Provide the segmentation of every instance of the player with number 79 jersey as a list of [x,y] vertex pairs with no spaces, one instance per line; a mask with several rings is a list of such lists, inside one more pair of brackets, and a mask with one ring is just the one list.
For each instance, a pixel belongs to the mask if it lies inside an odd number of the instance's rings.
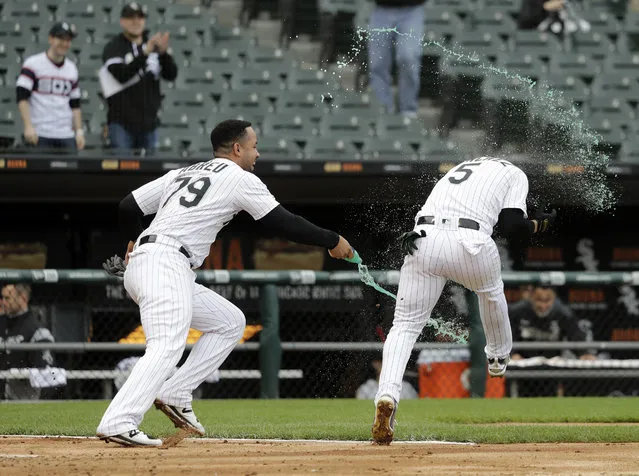
[[534,220],[527,220],[526,201],[528,190],[528,179],[522,170],[505,160],[488,157],[481,157],[460,164],[452,169],[439,180],[416,217],[413,230],[401,236],[402,249],[406,254],[401,272],[393,324],[384,346],[382,370],[375,402],[375,416],[372,432],[374,441],[379,444],[390,444],[394,434],[394,419],[401,390],[401,381],[415,342],[426,324],[447,280],[452,280],[475,292],[478,296],[481,319],[486,337],[485,353],[487,357],[489,375],[499,378],[505,374],[512,346],[512,338],[497,246],[491,237],[495,225],[499,223],[501,231],[509,240],[529,237],[533,233],[546,231],[554,220],[556,214],[541,214]]
[[[144,415],[153,403],[179,427],[195,434],[202,435],[206,432],[192,411],[192,392],[221,365],[243,335],[246,320],[240,309],[207,287],[195,283],[193,268],[200,267],[218,233],[238,212],[245,210],[257,221],[289,240],[328,248],[331,257],[340,259],[354,256],[350,244],[337,233],[321,228],[290,212],[280,205],[260,179],[252,173],[258,156],[257,137],[249,121],[229,120],[219,124],[210,134],[215,159],[170,172],[132,192],[120,203],[120,217],[123,228],[131,238],[125,260],[124,285],[131,298],[139,305],[141,321],[147,341],[146,351],[107,409],[97,429],[100,438],[127,446],[160,446],[162,440],[150,438],[138,429]],[[190,326],[203,333],[182,366],[168,378],[182,356]],[[156,214],[149,227],[144,229],[144,216]]]

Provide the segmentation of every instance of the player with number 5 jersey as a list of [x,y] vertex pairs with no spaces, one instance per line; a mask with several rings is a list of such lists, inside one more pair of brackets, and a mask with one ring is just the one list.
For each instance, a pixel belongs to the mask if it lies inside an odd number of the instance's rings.
[[[207,287],[195,283],[194,268],[201,266],[220,230],[242,210],[283,237],[296,242],[324,247],[333,258],[341,259],[353,256],[351,244],[335,232],[318,227],[281,206],[258,177],[252,173],[258,156],[257,137],[249,121],[229,120],[221,123],[210,133],[215,159],[170,172],[132,192],[120,203],[120,221],[131,238],[125,260],[124,285],[131,298],[139,305],[141,321],[147,340],[146,353],[135,365],[130,375],[107,409],[97,429],[100,438],[127,446],[160,446],[162,440],[150,438],[138,429],[145,413],[153,404],[168,416],[175,425],[192,433],[203,435],[205,430],[192,411],[192,392],[221,365],[243,335],[245,317],[240,309]],[[169,378],[182,355],[190,326],[203,333],[182,366]],[[144,216],[156,214],[148,228],[144,228]]]
[[506,370],[512,345],[512,338],[497,246],[491,237],[496,224],[509,240],[526,240],[533,233],[546,231],[555,219],[556,213],[541,213],[533,220],[527,220],[526,200],[528,192],[528,179],[522,170],[506,160],[488,157],[480,157],[460,164],[452,169],[439,180],[416,217],[413,230],[403,234],[400,238],[405,257],[401,272],[393,324],[384,346],[382,371],[375,401],[375,415],[372,431],[374,441],[379,444],[389,444],[393,439],[395,414],[400,395],[402,378],[416,340],[426,324],[447,280],[452,280],[475,292],[478,296],[481,319],[487,343],[485,348],[489,374],[494,377],[502,377]]

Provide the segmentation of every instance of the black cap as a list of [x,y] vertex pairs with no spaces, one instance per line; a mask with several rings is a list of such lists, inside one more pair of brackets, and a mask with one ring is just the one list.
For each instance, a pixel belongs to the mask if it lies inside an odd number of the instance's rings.
[[147,12],[146,6],[140,4],[136,2],[132,2],[124,5],[121,11],[121,18],[130,18],[136,16],[146,17],[146,10]]
[[49,36],[61,38],[67,36],[73,39],[76,35],[76,30],[75,25],[67,22],[56,22],[51,28],[49,32]]

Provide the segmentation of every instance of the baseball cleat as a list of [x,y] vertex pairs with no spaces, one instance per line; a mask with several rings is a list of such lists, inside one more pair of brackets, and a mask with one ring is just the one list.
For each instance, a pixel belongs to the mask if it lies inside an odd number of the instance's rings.
[[123,446],[130,447],[160,447],[162,444],[162,440],[149,438],[145,433],[137,429],[134,429],[127,432],[115,435],[108,436],[98,433],[97,436],[102,440],[108,443],[111,442],[117,443]]
[[380,445],[388,445],[392,442],[394,434],[395,416],[397,405],[394,399],[387,395],[383,395],[377,402],[374,422],[372,428],[373,443]]
[[154,402],[155,407],[166,415],[174,424],[176,428],[180,428],[204,437],[205,433],[205,430],[193,412],[192,408],[181,408],[166,404],[157,399]]
[[503,377],[506,371],[506,369],[510,359],[510,355],[502,358],[488,358],[488,372],[491,377]]

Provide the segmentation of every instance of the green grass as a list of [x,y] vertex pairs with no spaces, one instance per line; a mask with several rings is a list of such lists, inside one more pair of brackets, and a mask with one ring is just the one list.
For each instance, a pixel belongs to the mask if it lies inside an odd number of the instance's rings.
[[[639,398],[546,398],[493,400],[471,399],[443,400],[415,400],[402,402],[397,415],[396,440],[424,440],[469,441],[481,443],[564,442],[624,442],[639,441],[639,425],[616,425],[617,421],[639,423]],[[337,400],[215,400],[195,401],[194,408],[210,437],[251,438],[369,440],[373,414],[372,401]],[[43,403],[0,403],[0,434],[93,435],[108,402],[104,401],[75,401]],[[166,435],[173,432],[172,424],[158,411],[150,410],[140,428],[152,435]],[[578,425],[580,423],[610,423],[602,426]],[[515,425],[494,426],[512,422],[519,423]],[[527,424],[546,423],[542,427]]]

